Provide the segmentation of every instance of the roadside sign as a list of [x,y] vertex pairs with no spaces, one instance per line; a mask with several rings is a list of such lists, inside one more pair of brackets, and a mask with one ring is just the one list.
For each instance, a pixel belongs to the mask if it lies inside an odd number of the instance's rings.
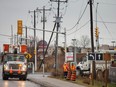
[[106,61],[110,61],[111,60],[111,56],[110,53],[104,53],[104,60]]
[[88,60],[95,60],[95,53],[89,53],[88,56]]
[[103,54],[101,53],[96,53],[96,60],[103,60]]
[[25,57],[28,58],[32,58],[32,55],[28,53],[27,53]]
[[103,54],[101,53],[89,53],[88,56],[88,60],[103,60]]
[[22,20],[18,20],[17,23],[17,33],[18,35],[22,35],[23,32],[22,27],[23,25]]
[[67,52],[66,55],[67,61],[73,61],[73,52]]

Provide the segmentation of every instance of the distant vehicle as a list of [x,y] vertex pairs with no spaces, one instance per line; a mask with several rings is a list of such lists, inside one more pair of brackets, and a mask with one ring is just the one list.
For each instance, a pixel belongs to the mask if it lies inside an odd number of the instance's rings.
[[18,54],[11,53],[7,53],[3,55],[3,63],[2,76],[3,80],[8,80],[10,78],[19,78],[21,80],[26,80],[27,76],[27,59],[26,59],[24,54],[22,54],[16,53]]

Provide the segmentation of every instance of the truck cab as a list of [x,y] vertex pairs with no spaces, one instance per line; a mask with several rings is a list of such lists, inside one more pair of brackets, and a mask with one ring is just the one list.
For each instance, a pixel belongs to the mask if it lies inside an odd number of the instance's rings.
[[10,53],[6,53],[6,55],[5,53],[3,57],[3,61],[2,76],[3,80],[8,80],[8,78],[19,78],[21,80],[26,80],[27,76],[27,59],[26,59],[24,54],[22,54],[16,53],[18,54]]
[[82,61],[78,63],[76,67],[77,67],[77,72],[78,70],[79,74],[83,75],[84,72],[89,71],[90,71],[90,63],[92,63],[88,60],[87,56],[84,56],[82,59]]

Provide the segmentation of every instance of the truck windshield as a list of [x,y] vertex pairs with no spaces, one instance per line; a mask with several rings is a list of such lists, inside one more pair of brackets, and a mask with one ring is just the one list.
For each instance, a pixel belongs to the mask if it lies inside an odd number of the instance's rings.
[[25,60],[25,56],[23,55],[7,55],[4,59],[4,61],[7,61],[5,62],[10,61],[20,61],[24,62]]

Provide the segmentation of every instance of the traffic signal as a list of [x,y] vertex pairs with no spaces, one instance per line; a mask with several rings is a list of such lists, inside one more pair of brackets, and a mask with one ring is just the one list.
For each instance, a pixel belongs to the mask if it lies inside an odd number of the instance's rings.
[[34,54],[36,55],[36,50],[34,50]]
[[18,35],[22,35],[22,29],[23,23],[22,25],[22,20],[18,20],[17,23],[17,33]]
[[98,39],[99,34],[98,27],[96,27],[95,32],[95,37]]

